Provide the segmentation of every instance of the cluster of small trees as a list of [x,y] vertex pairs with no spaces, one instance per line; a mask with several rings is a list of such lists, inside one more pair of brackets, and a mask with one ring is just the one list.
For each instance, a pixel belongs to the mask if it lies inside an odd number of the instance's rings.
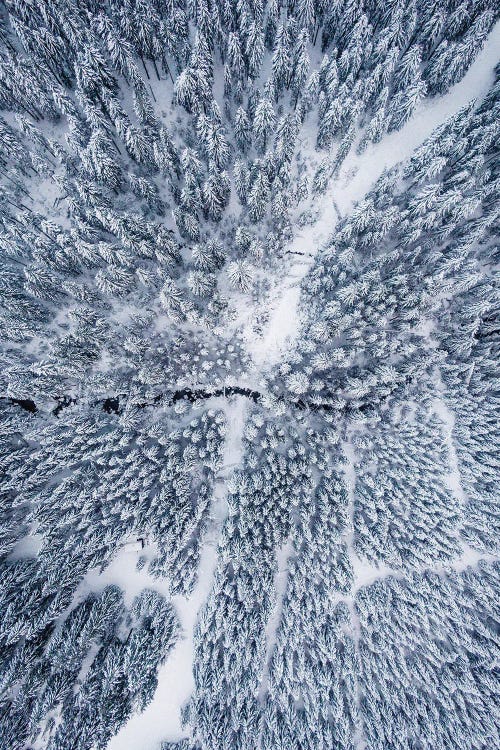
[[144,590],[135,599],[129,613],[125,608],[120,590],[110,585],[102,593],[89,596],[73,608],[62,624],[49,623],[36,637],[18,640],[2,636],[1,670],[3,697],[0,709],[2,743],[4,747],[21,750],[31,743],[42,742],[49,750],[90,750],[96,747],[105,748],[109,740],[124,723],[134,710],[143,710],[152,698],[157,682],[157,668],[166,658],[177,638],[178,624],[172,607],[154,590]]
[[458,500],[447,487],[444,480],[449,471],[450,460],[443,436],[443,426],[438,418],[420,406],[407,415],[385,413],[383,420],[355,440],[358,454],[354,503],[354,548],[359,556],[397,568],[431,566],[439,562],[445,564],[460,554],[461,548],[457,536],[461,520],[461,511]]
[[318,145],[324,146],[341,137],[341,142],[331,165],[332,172],[337,169],[355,139],[357,125],[361,121],[365,131],[357,146],[360,152],[371,142],[378,142],[386,132],[399,129],[407,122],[420,100],[428,94],[444,93],[463,76],[482,45],[495,20],[497,12],[493,4],[480,2],[446,3],[402,2],[398,1],[383,7],[377,3],[334,3],[330,6],[326,5],[322,41],[323,50],[330,50],[325,54],[315,85],[319,92]]
[[[127,335],[123,342],[114,342],[110,347],[110,364],[105,373],[99,373],[94,376],[95,387],[92,391],[95,395],[112,391],[116,393],[133,391],[135,401],[148,400],[173,389],[178,391],[183,387],[209,387],[215,389],[226,383],[238,380],[248,367],[248,358],[239,340],[235,339],[230,343],[226,341],[214,341],[210,335],[199,336],[193,341],[184,336],[180,336],[168,341],[168,328],[165,335],[159,334],[153,346],[154,336],[149,338],[141,319],[136,326],[132,320],[126,327]],[[122,357],[124,347],[127,354],[126,358]]]
[[499,655],[497,632],[498,623],[491,614],[496,611],[499,586],[499,566],[481,563],[477,569],[470,568],[461,574],[416,573],[404,579],[389,578],[362,589],[357,595],[356,606],[361,626],[359,645],[359,681],[364,732],[369,750],[384,750],[397,746],[400,750],[468,747],[475,750],[496,746],[500,728],[496,708],[498,699],[497,666]]

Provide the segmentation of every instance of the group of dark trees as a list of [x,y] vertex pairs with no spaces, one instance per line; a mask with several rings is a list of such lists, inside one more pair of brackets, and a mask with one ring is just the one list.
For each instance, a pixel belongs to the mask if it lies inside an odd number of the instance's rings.
[[460,554],[461,548],[457,534],[461,518],[459,501],[445,484],[445,479],[450,470],[450,457],[443,438],[443,423],[436,415],[418,406],[414,412],[404,415],[397,412],[390,414],[369,434],[354,436],[358,456],[354,505],[354,548],[360,557],[376,562],[382,562],[392,568],[410,568],[449,562]]
[[[499,727],[495,709],[497,698],[499,564],[482,562],[457,574],[451,564],[460,554],[455,502],[439,484],[449,459],[442,445],[442,423],[421,409],[412,414],[395,411],[392,418],[356,443],[356,486],[349,490],[341,435],[323,421],[304,416],[287,430],[261,410],[251,412],[245,430],[246,459],[230,486],[230,513],[222,534],[215,582],[195,632],[195,691],[183,715],[189,739],[164,743],[161,750],[194,750],[261,747],[267,750],[351,750],[363,741],[370,750],[467,747],[476,750],[496,745]],[[358,588],[352,567],[351,542],[358,557],[391,564],[395,572]],[[372,526],[373,547],[360,532],[358,515],[371,517],[366,506],[364,485],[370,475],[375,481],[378,522]],[[289,540],[284,592],[276,592],[277,552]],[[392,533],[382,550],[376,533]],[[427,438],[431,450],[427,455],[418,451]],[[294,477],[290,496],[284,476]],[[436,511],[422,504],[425,499],[438,504]],[[317,466],[322,478],[314,478]]]
[[470,569],[461,574],[416,573],[403,580],[391,578],[360,590],[355,601],[360,620],[359,659],[359,676],[363,725],[368,747],[374,750],[396,747],[405,750],[416,747],[424,750],[465,747],[478,750],[498,744],[499,726],[494,707],[498,699],[498,608],[499,566],[481,563],[476,570]]
[[262,724],[263,746],[266,750],[304,747],[310,750],[333,747],[349,748],[358,722],[358,713],[355,691],[355,677],[357,670],[357,658],[350,632],[350,615],[345,603],[337,604],[338,596],[350,594],[353,575],[346,544],[346,534],[349,528],[348,497],[343,478],[334,471],[327,471],[318,484],[314,495],[309,495],[301,510],[300,519],[293,537],[293,550],[289,565],[289,579],[283,602],[281,617],[269,668],[269,678]]
[[249,418],[245,432],[246,451],[243,466],[232,477],[228,495],[229,513],[218,549],[218,562],[211,594],[196,627],[194,674],[196,687],[185,717],[191,726],[194,740],[203,748],[253,748],[259,734],[260,708],[257,695],[265,661],[265,627],[270,617],[276,593],[274,580],[277,564],[277,551],[291,533],[294,513],[309,489],[311,469],[295,428],[288,430],[276,422],[267,422],[265,415],[259,409]]

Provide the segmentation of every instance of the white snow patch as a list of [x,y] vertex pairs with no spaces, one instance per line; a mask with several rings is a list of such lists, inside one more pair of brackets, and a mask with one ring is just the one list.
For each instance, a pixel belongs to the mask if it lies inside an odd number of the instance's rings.
[[450,467],[450,471],[444,478],[444,482],[449,489],[462,505],[465,503],[465,495],[461,483],[460,475],[457,456],[452,436],[455,421],[455,417],[445,402],[441,399],[435,399],[433,403],[433,410],[443,423],[443,436],[448,450]]
[[315,207],[318,211],[319,218],[314,224],[302,226],[286,250],[286,254],[290,259],[288,270],[282,279],[273,290],[273,296],[276,302],[272,308],[263,336],[259,338],[251,331],[244,332],[248,352],[253,360],[254,368],[260,373],[264,370],[268,370],[278,363],[285,353],[292,347],[300,328],[299,304],[301,293],[301,283],[311,268],[317,253],[326,243],[338,220],[338,214],[330,193],[315,199]]
[[353,595],[361,588],[369,585],[380,579],[393,575],[397,575],[398,571],[389,567],[382,563],[376,564],[364,559],[360,559],[357,555],[353,554],[351,558],[351,562],[353,566],[354,578],[353,589]]
[[140,552],[136,549],[136,542],[133,540],[123,545],[110,564],[102,573],[95,569],[89,571],[78,588],[74,598],[74,606],[84,600],[91,592],[100,592],[110,585],[116,585],[122,590],[126,606],[130,607],[135,597],[145,588],[153,589],[164,596],[170,599],[168,581],[151,577],[145,567],[140,570],[136,568],[137,561],[142,552],[147,556],[153,552],[153,547],[146,548]]
[[39,534],[32,534],[30,533],[18,540],[8,557],[8,561],[13,561],[21,559],[36,557],[42,545],[43,537]]
[[[192,666],[194,652],[193,645],[193,631],[198,611],[204,602],[211,584],[216,561],[215,549],[206,543],[202,549],[198,582],[193,593],[188,599],[179,596],[171,598],[182,626],[181,637],[158,672],[158,685],[152,702],[148,705],[143,713],[134,715],[111,741],[108,746],[109,750],[126,750],[139,747],[143,750],[156,750],[163,739],[180,739],[184,734],[180,720],[180,711],[183,704],[189,699],[194,686]],[[121,578],[121,585],[128,597],[133,580],[125,581]]]

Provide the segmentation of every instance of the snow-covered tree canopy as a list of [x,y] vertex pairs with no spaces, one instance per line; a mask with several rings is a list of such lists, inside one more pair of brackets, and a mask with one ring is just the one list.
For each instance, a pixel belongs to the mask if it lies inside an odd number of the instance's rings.
[[488,750],[500,747],[498,608],[500,564],[498,363],[500,341],[498,267],[500,102],[499,5],[490,0],[0,0],[0,507],[0,747],[9,750]]

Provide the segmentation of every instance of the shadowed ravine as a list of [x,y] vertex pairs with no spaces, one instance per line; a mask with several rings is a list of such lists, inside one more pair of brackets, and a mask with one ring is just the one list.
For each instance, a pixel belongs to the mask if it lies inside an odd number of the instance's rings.
[[[266,394],[252,389],[238,386],[227,386],[213,390],[185,388],[169,394],[163,393],[157,395],[149,401],[134,403],[134,408],[141,409],[161,404],[170,406],[183,400],[193,404],[209,399],[223,397],[242,396],[256,403],[262,402]],[[342,410],[328,402],[322,403],[314,403],[302,398],[293,399],[288,396],[284,399],[288,405],[301,410],[334,412],[351,410],[365,412],[371,404],[347,404]],[[127,400],[126,394],[115,395],[89,403],[93,406],[100,407],[106,413],[120,414],[124,410]],[[0,400],[20,407],[26,411],[33,414],[44,411],[31,399],[21,399],[0,397]],[[78,403],[79,399],[67,396],[53,398],[58,404],[49,412],[56,416],[63,410]]]

